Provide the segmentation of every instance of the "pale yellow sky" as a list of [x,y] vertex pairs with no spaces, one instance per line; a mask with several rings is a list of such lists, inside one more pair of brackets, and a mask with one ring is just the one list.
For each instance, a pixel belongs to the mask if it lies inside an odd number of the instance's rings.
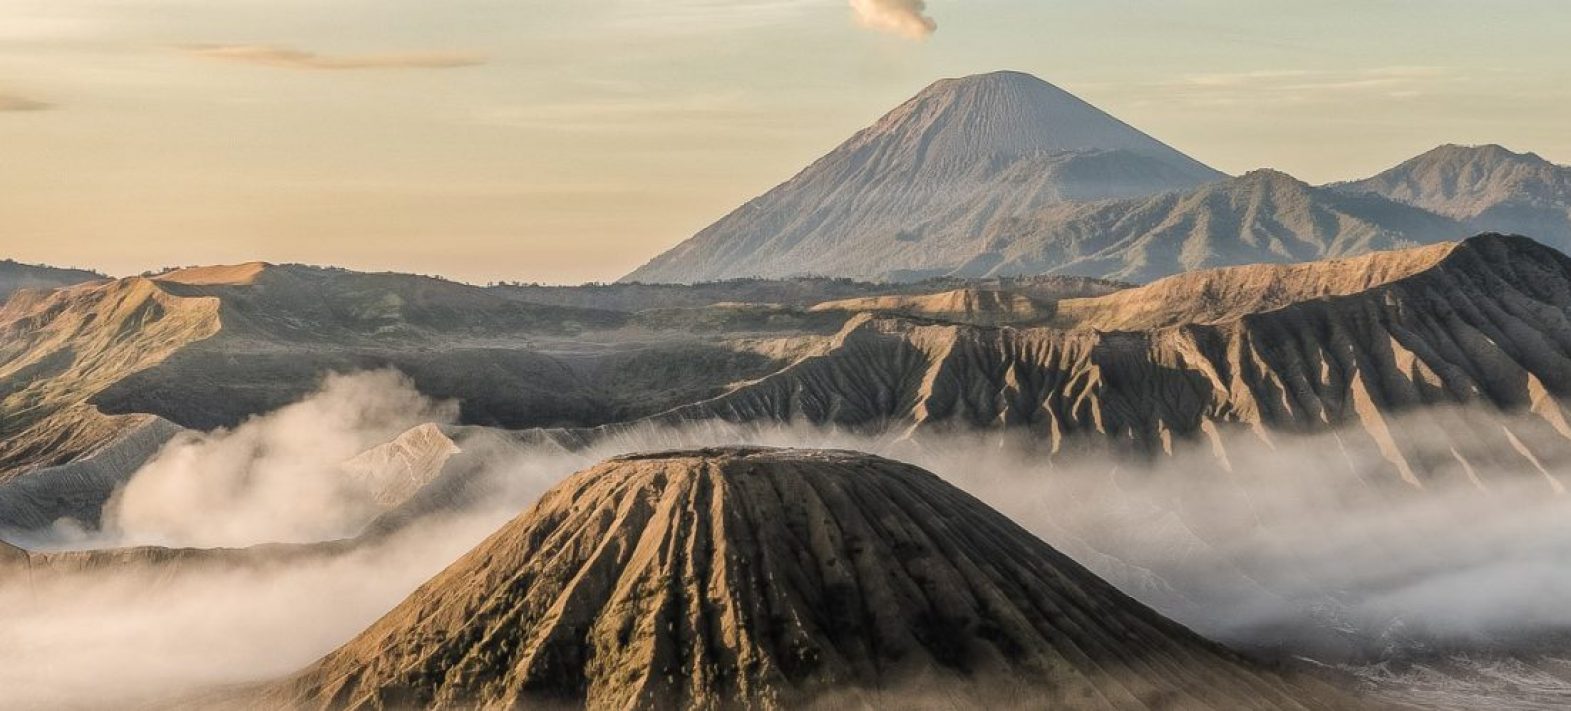
[[930,0],[924,16],[903,13],[889,0],[450,0],[0,0],[0,258],[98,267],[119,275],[167,265],[266,259],[433,273],[473,281],[509,279],[567,282],[614,279],[794,172],[935,78],[1008,68],[1039,74],[1218,169],[1235,173],[1270,165],[1316,183],[1370,174],[1441,143],[1499,143],[1571,164],[1570,4],[1561,0],[1099,0]]

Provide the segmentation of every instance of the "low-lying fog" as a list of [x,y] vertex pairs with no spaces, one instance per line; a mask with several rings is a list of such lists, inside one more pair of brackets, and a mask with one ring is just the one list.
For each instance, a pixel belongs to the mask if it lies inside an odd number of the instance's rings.
[[[1443,430],[1414,440],[1415,461],[1455,461],[1454,471],[1420,491],[1402,483],[1376,447],[1348,445],[1363,434],[1228,439],[1225,465],[1211,445],[1180,445],[1173,456],[1148,467],[1112,457],[1050,462],[1037,443],[1011,435],[858,436],[803,427],[742,428],[713,426],[633,429],[581,452],[522,452],[490,461],[483,470],[493,486],[482,507],[416,524],[389,537],[290,563],[224,566],[118,564],[84,572],[14,576],[0,581],[0,708],[118,705],[282,676],[341,644],[528,504],[555,481],[607,456],[630,451],[738,443],[862,450],[917,464],[964,488],[1137,597],[1207,635],[1235,644],[1329,659],[1435,643],[1502,644],[1571,626],[1571,503],[1550,484],[1556,469],[1511,453],[1460,458]],[[108,505],[103,530],[83,531],[63,522],[44,544],[76,549],[145,545],[208,547],[319,541],[352,536],[373,514],[359,493],[343,483],[341,463],[419,423],[452,419],[453,405],[426,400],[395,372],[335,376],[307,400],[225,431],[177,439],[147,463]]]

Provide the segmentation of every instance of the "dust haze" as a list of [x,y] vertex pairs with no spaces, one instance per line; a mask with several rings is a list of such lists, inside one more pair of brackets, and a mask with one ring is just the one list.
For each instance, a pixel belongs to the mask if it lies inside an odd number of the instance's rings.
[[[567,475],[617,453],[728,444],[833,448],[867,451],[927,468],[972,493],[1135,597],[1205,634],[1232,644],[1331,661],[1373,659],[1390,650],[1463,640],[1503,644],[1571,626],[1571,574],[1560,564],[1571,552],[1571,506],[1544,481],[1553,472],[1474,455],[1467,471],[1443,472],[1419,490],[1399,482],[1377,450],[1350,446],[1351,432],[1264,441],[1242,432],[1227,438],[1225,461],[1211,445],[1177,445],[1172,456],[1148,465],[1110,454],[1049,458],[1040,442],[1019,434],[858,434],[805,427],[696,424],[686,427],[631,427],[579,451],[500,446],[470,475],[485,494],[464,510],[423,518],[393,534],[295,559],[203,565],[140,562],[135,556],[84,571],[10,575],[0,582],[0,624],[9,632],[0,650],[0,686],[17,707],[101,707],[105,702],[150,702],[284,676],[310,663],[357,633]],[[452,419],[452,405],[423,398],[396,372],[334,376],[306,400],[225,431],[178,439],[145,466],[111,503],[104,528],[60,547],[112,547],[153,543],[191,547],[242,546],[283,541],[300,544],[349,538],[369,521],[365,501],[343,482],[343,462],[419,423]],[[1450,458],[1452,442],[1418,438],[1419,456]],[[466,451],[487,433],[474,431],[456,439]]]

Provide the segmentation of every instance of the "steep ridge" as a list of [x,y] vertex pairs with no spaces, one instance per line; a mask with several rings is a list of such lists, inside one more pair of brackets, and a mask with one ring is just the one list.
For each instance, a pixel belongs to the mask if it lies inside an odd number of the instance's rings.
[[1466,222],[1473,230],[1525,234],[1562,250],[1571,248],[1571,167],[1557,165],[1533,153],[1516,153],[1498,145],[1470,146],[1446,145],[1435,149],[1370,178],[1332,186],[1345,192],[1375,194]]
[[328,373],[394,367],[410,375],[425,394],[461,401],[463,423],[510,426],[584,426],[637,417],[722,392],[727,385],[774,371],[809,341],[825,339],[841,325],[833,314],[777,319],[770,312],[671,324],[613,311],[533,304],[506,290],[481,288],[424,277],[253,263],[179,270],[161,275],[99,282],[54,291],[24,290],[0,308],[0,479],[78,461],[148,422],[150,414],[193,429],[228,426],[301,399]]
[[[1564,487],[1540,462],[1567,456],[1571,433],[1559,401],[1571,393],[1571,259],[1523,237],[1481,236],[1450,249],[1431,248],[1309,268],[1280,283],[1248,269],[1190,275],[1173,282],[1115,294],[1112,308],[1099,308],[1095,299],[1072,307],[1090,325],[1078,328],[987,328],[862,315],[846,326],[829,350],[720,397],[664,413],[654,421],[675,424],[716,418],[732,422],[799,421],[865,430],[895,427],[1020,429],[1039,439],[1053,453],[1086,447],[1158,454],[1170,449],[1175,438],[1209,438],[1226,467],[1226,434],[1239,430],[1259,439],[1357,424],[1367,439],[1346,444],[1378,451],[1400,479],[1414,486],[1432,469],[1468,469],[1468,451],[1518,451],[1556,492]],[[1448,432],[1459,444],[1455,462],[1410,462],[1403,441],[1427,432]],[[1494,420],[1475,422],[1453,408],[1468,406],[1522,413],[1525,418],[1504,429]],[[1143,325],[1147,330],[1107,331],[1096,329],[1098,318],[1114,318],[1112,325]],[[1240,314],[1227,303],[1205,306],[1220,293],[1232,303],[1270,309]],[[1174,312],[1168,304],[1188,300],[1203,306],[1189,313]],[[1397,423],[1395,413],[1414,413],[1420,419]],[[1270,296],[1278,288],[1303,300]]]
[[1312,186],[1278,171],[1260,170],[1235,179],[1151,197],[1088,205],[1052,207],[1035,215],[996,222],[990,226],[983,251],[954,272],[961,275],[1014,274],[1076,274],[1142,282],[1196,269],[1271,262],[1298,262],[1343,257],[1463,237],[1471,232],[1451,219],[1373,195],[1351,195]]
[[1144,330],[1186,324],[1212,324],[1284,307],[1300,302],[1359,293],[1432,269],[1460,246],[1450,242],[1418,248],[1376,252],[1358,257],[1291,264],[1262,264],[1197,271],[1166,278],[1145,286],[1097,298],[1069,299],[1058,303],[1059,326],[1110,331]]
[[844,278],[808,277],[775,280],[746,278],[688,284],[622,282],[561,286],[530,284],[500,284],[491,288],[524,302],[632,312],[678,308],[700,308],[724,304],[771,304],[789,307],[807,307],[827,301],[894,294],[921,295],[967,287],[1017,291],[1043,300],[1099,295],[1127,287],[1127,283],[1068,276],[1025,276],[1002,279],[980,280],[941,278],[906,283],[864,282]]
[[[94,404],[112,413],[151,412],[194,429],[233,425],[247,416],[275,409],[303,397],[326,372],[395,367],[410,376],[424,394],[461,401],[461,421],[470,424],[515,427],[592,425],[616,419],[627,409],[644,415],[686,400],[665,401],[660,394],[630,388],[620,392],[602,386],[601,365],[620,358],[627,367],[642,354],[645,369],[660,365],[671,379],[711,395],[728,383],[777,368],[773,358],[704,340],[638,332],[587,338],[586,334],[638,328],[629,314],[604,310],[535,304],[513,298],[506,292],[411,275],[362,273],[297,266],[271,266],[254,273],[237,268],[205,269],[161,277],[161,287],[178,294],[216,298],[221,307],[224,328],[215,338],[187,347],[158,367],[123,379],[93,398]],[[681,357],[659,358],[670,349],[681,349]]]
[[781,277],[807,274],[906,279],[946,273],[979,253],[987,228],[997,220],[1029,214],[1053,204],[1146,195],[1220,179],[1222,175],[1049,84],[1023,73],[1002,72],[938,81],[787,181],[625,277],[623,281],[687,283],[748,276]]
[[[621,324],[623,316],[609,312],[525,304],[476,287],[421,277],[287,266],[253,264],[179,271],[151,279],[135,278],[58,292],[38,304],[13,301],[0,314],[0,327],[21,338],[0,348],[0,384],[30,382],[6,401],[22,412],[44,414],[53,401],[113,413],[155,413],[189,427],[233,426],[246,417],[302,398],[326,372],[401,366],[417,377],[422,387],[438,397],[465,397],[474,422],[508,421],[509,411],[533,405],[564,419],[593,409],[588,385],[562,364],[527,347],[532,340]],[[12,446],[1,450],[0,465],[58,464]],[[489,372],[487,383],[459,379],[457,373]],[[518,394],[500,396],[513,383]],[[57,456],[80,456],[80,447]],[[45,426],[45,435],[64,430]]]
[[146,417],[105,417],[89,404],[91,398],[122,379],[157,365],[182,348],[215,335],[220,328],[218,299],[172,294],[150,279],[138,278],[87,284],[46,292],[23,292],[0,307],[0,482],[27,468],[63,464],[110,442],[145,422]]
[[266,705],[300,708],[586,707],[591,708],[827,708],[917,702],[928,708],[1017,707],[1064,704],[1079,708],[1348,708],[1351,703],[1320,684],[1268,674],[1133,601],[980,502],[923,470],[858,453],[737,448],[619,457],[571,477],[344,647],[266,694]]
[[430,277],[390,273],[363,273],[333,268],[253,263],[239,265],[204,267],[176,271],[155,277],[160,287],[181,296],[215,298],[225,307],[226,329],[258,339],[325,340],[339,345],[395,337],[436,338],[470,334],[569,333],[589,327],[620,324],[622,316],[610,311],[539,305],[513,300],[490,290]]

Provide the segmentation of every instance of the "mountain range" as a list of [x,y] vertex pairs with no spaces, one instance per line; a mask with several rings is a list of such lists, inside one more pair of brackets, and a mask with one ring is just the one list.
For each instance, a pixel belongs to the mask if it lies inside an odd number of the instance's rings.
[[1571,168],[1497,146],[1444,146],[1366,180],[1315,187],[1277,171],[1263,170],[1230,179],[1029,74],[1002,72],[937,82],[789,180],[623,278],[631,282],[697,282],[740,277],[818,275],[897,281],[936,276],[1058,274],[1145,281],[1205,267],[1346,257],[1366,252],[1447,241],[1482,232],[1524,234],[1561,249],[1571,248]]
[[[1518,461],[1530,471],[1571,454],[1571,426],[1558,402],[1571,391],[1571,259],[1523,237],[1488,236],[1338,260],[1201,270],[1130,289],[1095,281],[1028,281],[1008,290],[985,280],[959,290],[937,281],[923,294],[902,285],[883,297],[830,298],[809,307],[740,302],[628,312],[525,304],[508,288],[484,289],[417,277],[260,265],[180,271],[22,295],[0,311],[0,431],[0,526],[32,526],[64,516],[91,522],[116,485],[180,428],[228,427],[303,397],[325,373],[392,366],[410,375],[422,393],[460,401],[460,424],[520,428],[557,448],[612,440],[631,428],[804,423],[866,433],[982,430],[1029,435],[1051,459],[1109,451],[1160,459],[1185,441],[1209,441],[1218,466],[1227,467],[1232,445],[1272,439],[1273,434],[1339,431],[1347,449],[1370,453],[1387,482],[1401,487],[1464,475],[1480,457]],[[1419,450],[1439,430],[1466,437],[1450,458],[1436,459]],[[1466,417],[1470,405],[1521,415],[1509,424]],[[1556,491],[1565,485],[1544,471],[1540,484]]]
[[[1337,528],[1336,505],[1316,512],[1308,529],[1274,521],[1270,490],[1293,485],[1376,508],[1445,500],[1488,501],[1505,490],[1557,501],[1571,453],[1571,257],[1525,237],[1488,235],[1330,260],[1203,269],[1139,285],[1066,277],[951,279],[883,285],[834,280],[737,281],[705,286],[477,287],[423,277],[261,263],[197,268],[15,294],[0,313],[0,538],[0,566],[25,565],[28,579],[65,591],[82,576],[146,565],[155,581],[231,564],[255,571],[350,556],[453,514],[504,501],[499,486],[531,475],[496,462],[590,462],[631,451],[812,436],[908,458],[1015,451],[1031,472],[988,504],[1042,501],[1052,517],[1031,530],[1055,547],[1012,531],[978,541],[936,533],[923,544],[937,553],[897,566],[906,528],[879,529],[857,540],[897,551],[856,579],[941,582],[928,567],[989,559],[1004,544],[1066,583],[1042,586],[995,563],[985,580],[1034,604],[1093,599],[1098,625],[1022,626],[1001,607],[946,603],[966,624],[894,604],[876,636],[855,625],[801,638],[861,671],[841,677],[768,671],[800,647],[779,641],[771,617],[742,617],[720,634],[673,612],[641,608],[656,587],[682,610],[708,599],[756,609],[758,587],[711,574],[720,566],[775,554],[750,542],[815,530],[860,530],[850,507],[865,507],[875,521],[936,519],[890,503],[927,476],[896,464],[846,455],[783,454],[728,450],[613,459],[551,495],[355,639],[291,678],[266,685],[269,700],[301,708],[503,703],[521,699],[616,705],[635,686],[604,681],[637,677],[659,698],[808,697],[883,685],[890,651],[943,679],[996,662],[1013,681],[1028,681],[1042,644],[1100,645],[1114,660],[1140,656],[1161,668],[1089,683],[1099,693],[1134,694],[1128,708],[1159,707],[1173,694],[1223,694],[1195,707],[1280,706],[1280,672],[1232,655],[1163,620],[1153,609],[1229,644],[1268,637],[1289,654],[1352,662],[1412,659],[1397,619],[1322,620],[1320,611],[1346,598],[1333,577],[1304,582],[1297,565],[1267,566],[1236,541],[1280,535],[1293,560],[1337,561],[1343,552],[1316,547],[1318,532]],[[328,373],[390,367],[405,372],[424,395],[460,401],[455,422],[419,424],[328,467],[366,507],[348,539],[199,551],[143,545],[124,550],[56,551],[67,532],[101,532],[117,495],[176,441],[244,422],[301,398]],[[852,545],[807,550],[836,556],[760,570],[765,579],[792,579],[797,619],[834,620],[841,587],[823,577],[855,560]],[[809,482],[828,509],[731,516],[768,503],[766,483],[793,491]],[[992,526],[993,515],[940,486],[917,488],[968,530]],[[1053,482],[1086,466],[1111,493],[1060,498]],[[1185,493],[1148,502],[1128,498],[1148,470]],[[1221,603],[1235,596],[1292,610],[1256,621]],[[1377,551],[1392,541],[1377,531],[1350,531],[1337,541]],[[1102,625],[1133,619],[1147,632],[1133,641]],[[1290,455],[1301,447],[1312,447],[1326,459],[1307,471]],[[1219,684],[1195,691],[1182,661]],[[1106,513],[1100,528],[1069,525],[1082,512]],[[1276,175],[1258,174],[1274,190],[1306,190]],[[1087,676],[1085,660],[1068,659],[1055,670]],[[1150,608],[1117,598],[1097,575]],[[1097,573],[1072,569],[1056,548]],[[600,662],[562,655],[594,649]],[[1402,586],[1405,568],[1380,580]],[[948,475],[985,468],[969,461]],[[1330,638],[1334,654],[1309,644]]]

